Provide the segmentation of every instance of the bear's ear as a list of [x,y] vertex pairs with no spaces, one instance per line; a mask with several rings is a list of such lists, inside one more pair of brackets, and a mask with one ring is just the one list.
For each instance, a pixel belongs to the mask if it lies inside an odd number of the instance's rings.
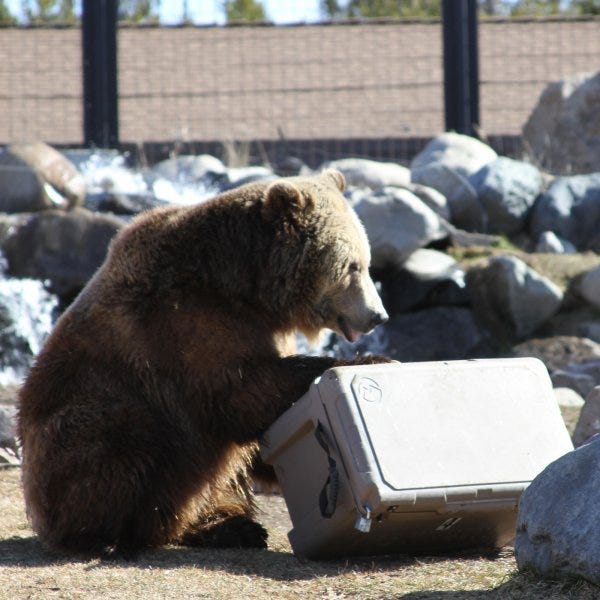
[[336,169],[331,168],[323,171],[321,175],[324,177],[329,178],[336,186],[339,190],[343,192],[346,188],[346,181],[344,176],[341,172]]
[[278,180],[268,186],[265,192],[262,211],[263,217],[267,220],[275,220],[282,217],[292,215],[299,216],[306,211],[314,208],[314,201],[310,195],[302,193],[300,189],[290,181],[282,180]]

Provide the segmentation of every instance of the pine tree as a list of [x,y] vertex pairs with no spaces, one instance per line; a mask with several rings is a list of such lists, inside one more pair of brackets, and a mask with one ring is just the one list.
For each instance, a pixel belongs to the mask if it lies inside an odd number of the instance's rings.
[[320,0],[320,12],[322,16],[326,19],[344,18],[346,16],[344,11],[337,0]]
[[160,4],[160,0],[119,0],[118,15],[119,20],[134,22],[158,22],[158,9]]
[[573,0],[572,5],[573,5],[573,9],[576,14],[587,15],[600,15],[600,0]]
[[439,17],[441,12],[441,0],[348,0],[343,7],[337,0],[321,0],[321,14],[326,18],[366,18],[389,17]]
[[511,16],[547,16],[556,15],[561,13],[560,0],[519,0],[511,10]]
[[255,22],[266,21],[267,19],[265,10],[261,3],[256,0],[226,0],[223,4],[227,23],[244,21],[249,22]]
[[5,1],[6,0],[0,0],[0,23],[5,24],[16,24],[17,20],[7,7]]
[[26,0],[24,3],[24,13],[28,21],[32,23],[46,23],[50,22],[59,23],[72,23],[77,20],[74,11],[74,0]]

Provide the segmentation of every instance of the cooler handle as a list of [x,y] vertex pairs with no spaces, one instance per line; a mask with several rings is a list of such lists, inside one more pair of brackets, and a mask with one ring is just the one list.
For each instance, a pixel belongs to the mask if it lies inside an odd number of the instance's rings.
[[331,455],[329,447],[325,439],[325,433],[322,425],[318,420],[315,432],[315,438],[327,455],[329,475],[319,495],[319,504],[321,515],[325,518],[331,518],[334,513],[336,508],[339,489],[339,473],[336,462]]

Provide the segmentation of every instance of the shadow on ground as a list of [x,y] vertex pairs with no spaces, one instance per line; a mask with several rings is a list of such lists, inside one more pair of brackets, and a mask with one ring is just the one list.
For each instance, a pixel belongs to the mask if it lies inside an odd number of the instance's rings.
[[[364,574],[375,573],[392,573],[397,570],[425,563],[439,565],[447,561],[449,570],[453,569],[457,559],[492,561],[497,555],[468,554],[434,557],[389,556],[329,561],[310,561],[299,558],[288,551],[243,549],[215,549],[172,546],[145,552],[132,560],[117,559],[113,560],[84,557],[76,558],[47,552],[35,536],[25,537],[16,537],[0,540],[0,568],[9,566],[26,568],[71,565],[78,565],[86,571],[135,567],[141,569],[178,569],[194,567],[232,575],[256,576],[283,582],[289,582],[332,577],[348,572]],[[513,576],[493,590],[453,591],[428,590],[398,594],[395,598],[406,600],[523,600],[561,600],[566,598],[586,600],[594,600],[600,597],[600,589],[581,580],[548,581],[540,579],[529,573],[520,573]]]
[[307,579],[335,574],[348,570],[364,573],[374,571],[391,571],[424,562],[437,563],[461,559],[483,559],[493,560],[497,554],[470,553],[436,557],[414,557],[406,555],[350,558],[327,561],[314,561],[300,558],[288,551],[248,549],[220,549],[171,546],[143,552],[133,559],[112,558],[76,557],[48,551],[41,545],[36,536],[16,537],[0,540],[0,566],[48,566],[79,562],[89,569],[97,569],[136,566],[142,568],[176,569],[194,566],[234,574],[253,575],[285,581]]

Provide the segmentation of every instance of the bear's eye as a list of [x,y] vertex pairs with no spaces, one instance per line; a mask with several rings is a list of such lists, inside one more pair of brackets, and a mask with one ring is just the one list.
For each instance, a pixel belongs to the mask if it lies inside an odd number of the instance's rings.
[[353,262],[349,265],[348,269],[349,273],[356,273],[360,272],[360,266],[358,262]]

